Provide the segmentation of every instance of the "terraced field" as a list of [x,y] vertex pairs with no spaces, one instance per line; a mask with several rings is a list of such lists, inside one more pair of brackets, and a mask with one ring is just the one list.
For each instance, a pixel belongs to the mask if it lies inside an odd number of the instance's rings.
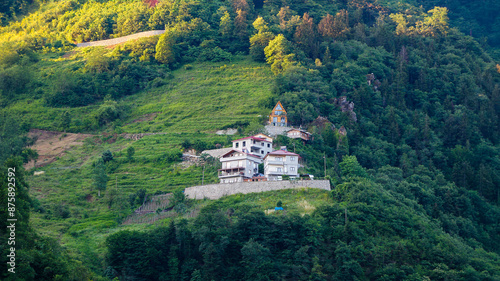
[[[143,229],[148,226],[136,224],[144,222],[166,223],[178,214],[154,214],[136,219],[132,217],[125,225],[120,224],[133,211],[128,205],[129,196],[141,189],[146,189],[147,194],[172,192],[180,188],[201,184],[203,176],[203,165],[185,166],[178,162],[173,163],[162,161],[162,155],[181,151],[184,140],[192,142],[201,141],[211,145],[223,144],[241,135],[227,136],[214,134],[217,130],[245,123],[259,128],[259,115],[266,115],[270,109],[258,106],[271,95],[272,74],[266,65],[256,63],[243,56],[230,64],[195,64],[172,72],[173,77],[164,85],[115,101],[127,110],[126,118],[110,124],[96,132],[81,145],[70,149],[52,163],[38,169],[46,172],[40,175],[28,177],[31,195],[36,201],[37,209],[32,216],[32,225],[43,234],[57,238],[67,247],[80,255],[80,260],[97,260],[94,256],[102,256],[105,238],[110,234],[122,229]],[[59,114],[67,110],[76,118],[85,119],[99,104],[77,108],[49,108],[41,101],[35,100],[30,102],[22,101],[4,110],[22,113],[32,120],[41,120],[34,125],[43,128],[50,127]],[[114,160],[108,164],[107,173],[109,178],[106,191],[99,197],[93,185],[93,164],[107,150],[112,151]],[[205,167],[204,184],[218,182],[216,167]],[[120,137],[125,133],[160,133],[133,140]],[[135,149],[133,160],[128,159],[126,149],[131,146]],[[183,216],[193,216],[196,208],[187,211]],[[31,106],[39,109],[30,111]]]

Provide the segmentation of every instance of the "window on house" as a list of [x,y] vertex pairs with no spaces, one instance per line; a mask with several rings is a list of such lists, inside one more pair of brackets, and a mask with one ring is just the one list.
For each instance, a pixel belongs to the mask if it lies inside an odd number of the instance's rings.
[[273,117],[273,122],[278,122],[277,117]]
[[246,146],[246,142],[244,140],[242,143],[242,147],[245,147]]
[[264,151],[262,149],[261,154],[264,154]]
[[290,171],[295,171],[295,167],[290,167]]
[[282,161],[282,158],[280,157],[275,157],[275,161]]
[[239,147],[239,143],[237,141],[235,144],[235,148],[238,148]]
[[277,170],[277,172],[282,172],[282,168],[278,167]]
[[290,160],[293,161],[295,160],[295,157],[290,157]]
[[264,146],[264,142],[261,142],[261,146]]
[[267,144],[267,147],[270,148],[270,144]]

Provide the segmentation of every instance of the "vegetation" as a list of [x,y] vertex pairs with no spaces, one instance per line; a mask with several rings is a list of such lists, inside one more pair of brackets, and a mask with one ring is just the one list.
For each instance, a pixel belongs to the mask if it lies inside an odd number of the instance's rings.
[[[18,231],[19,271],[26,280],[129,280],[496,280],[500,278],[500,166],[499,133],[500,97],[498,5],[495,1],[371,1],[367,0],[335,1],[318,0],[285,4],[279,1],[105,1],[65,0],[57,1],[5,1],[0,4],[0,164],[2,191],[0,201],[6,203],[7,167],[17,167],[20,224]],[[314,136],[309,143],[278,136],[273,143],[300,154],[304,165],[300,172],[331,180],[333,191],[293,190],[230,196],[213,202],[184,198],[183,187],[217,182],[218,160],[202,155],[198,163],[183,162],[183,153],[229,146],[232,139],[262,131],[266,116],[279,99],[284,104],[291,124],[307,128]],[[31,128],[91,134],[81,145],[67,150],[52,164],[42,163],[44,174],[36,176],[22,168],[22,164],[40,157],[30,146],[36,141],[26,135]],[[166,33],[110,47],[76,48],[75,43],[112,38],[163,28]],[[144,217],[152,224],[139,225],[128,219],[135,209],[164,193],[171,193],[168,206]],[[6,244],[2,244],[2,280],[13,277],[5,270]],[[217,129],[238,129],[235,136],[216,135]],[[6,224],[5,208],[0,211],[1,223]],[[284,210],[273,211],[279,204]]]

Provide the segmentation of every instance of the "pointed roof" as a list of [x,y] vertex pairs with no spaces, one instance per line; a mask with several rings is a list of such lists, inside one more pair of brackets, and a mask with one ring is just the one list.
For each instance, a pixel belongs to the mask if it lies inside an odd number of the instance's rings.
[[278,110],[282,111],[286,113],[286,111],[280,101],[279,100],[273,109],[273,111]]

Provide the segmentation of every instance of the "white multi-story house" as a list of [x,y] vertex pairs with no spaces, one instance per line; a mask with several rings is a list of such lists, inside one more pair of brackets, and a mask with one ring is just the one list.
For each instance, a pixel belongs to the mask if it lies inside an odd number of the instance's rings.
[[291,178],[295,178],[299,176],[298,171],[299,165],[298,161],[300,156],[297,154],[283,150],[278,150],[267,154],[264,158],[264,172],[267,179],[271,181],[276,180],[282,180],[282,176],[287,175]]
[[256,155],[262,157],[262,158],[273,150],[272,145],[272,141],[268,140],[269,139],[262,138],[255,136],[248,137],[232,141],[233,143],[233,149],[236,150]]
[[243,182],[245,178],[251,178],[258,174],[258,165],[262,163],[262,159],[260,156],[256,155],[233,149],[221,157],[220,160],[222,164],[222,168],[219,171],[218,177],[219,177],[221,183],[228,183]]

